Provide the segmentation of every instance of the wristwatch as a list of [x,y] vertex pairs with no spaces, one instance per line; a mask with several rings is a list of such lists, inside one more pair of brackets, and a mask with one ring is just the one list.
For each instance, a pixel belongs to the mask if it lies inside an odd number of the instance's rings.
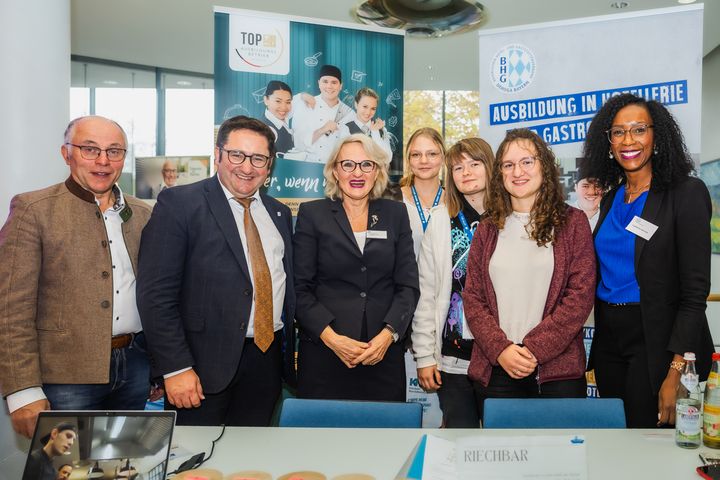
[[399,335],[395,329],[391,325],[387,324],[386,323],[384,329],[388,330],[391,334],[392,335],[393,343],[397,343],[399,339]]

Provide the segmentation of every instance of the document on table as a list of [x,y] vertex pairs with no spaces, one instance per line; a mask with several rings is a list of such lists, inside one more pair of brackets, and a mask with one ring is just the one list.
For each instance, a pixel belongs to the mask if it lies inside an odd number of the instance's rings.
[[428,434],[425,449],[425,455],[422,473],[422,480],[455,480],[457,479],[455,442],[439,438]]

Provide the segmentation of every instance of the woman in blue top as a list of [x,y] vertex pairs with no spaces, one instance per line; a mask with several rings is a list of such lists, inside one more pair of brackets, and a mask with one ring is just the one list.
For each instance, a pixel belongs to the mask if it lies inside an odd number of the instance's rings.
[[687,351],[697,353],[697,368],[702,380],[708,375],[713,347],[705,312],[710,283],[710,228],[711,204],[708,191],[703,182],[693,176],[694,167],[675,119],[662,104],[628,94],[622,94],[607,101],[594,118],[587,135],[584,150],[589,176],[597,178],[602,189],[608,191],[601,203],[599,220],[595,232],[595,242],[599,271],[595,312],[596,327],[590,357],[590,368],[594,368],[600,397],[618,397],[624,400],[628,428],[642,428],[675,424],[675,397],[683,365],[682,354]]

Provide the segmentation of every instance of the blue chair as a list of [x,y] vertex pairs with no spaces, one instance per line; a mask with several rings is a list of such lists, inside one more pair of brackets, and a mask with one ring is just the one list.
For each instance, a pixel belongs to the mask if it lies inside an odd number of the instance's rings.
[[336,400],[321,400],[288,398],[283,401],[279,422],[279,427],[372,428],[420,428],[422,424],[422,405],[418,403],[356,401]]
[[615,398],[570,398],[544,399],[498,398],[485,400],[483,423],[484,428],[510,429],[529,428],[626,428],[626,424],[623,401]]

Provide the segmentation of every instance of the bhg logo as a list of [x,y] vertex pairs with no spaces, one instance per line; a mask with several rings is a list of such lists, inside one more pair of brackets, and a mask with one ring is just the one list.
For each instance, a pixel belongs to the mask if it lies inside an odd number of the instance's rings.
[[535,75],[536,69],[536,63],[534,55],[528,48],[520,44],[512,44],[504,47],[497,52],[493,59],[491,66],[491,80],[494,86],[503,93],[515,93],[527,87],[532,81]]
[[289,71],[289,21],[239,15],[230,15],[229,28],[229,67],[236,71],[287,75]]

